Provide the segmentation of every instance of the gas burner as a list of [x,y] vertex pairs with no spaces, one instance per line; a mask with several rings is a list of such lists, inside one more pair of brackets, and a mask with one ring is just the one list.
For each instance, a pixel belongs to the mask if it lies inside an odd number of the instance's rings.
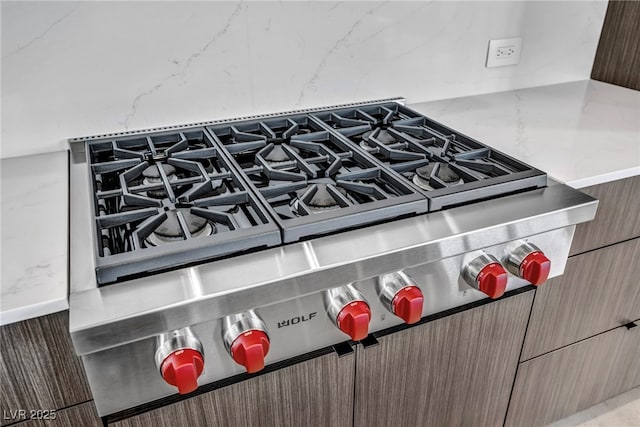
[[333,183],[333,180],[325,178],[311,181],[309,186],[296,191],[297,197],[291,201],[292,210],[296,215],[301,216],[307,215],[301,207],[300,201],[306,201],[306,205],[309,210],[316,213],[338,208],[341,206],[330,192],[329,188],[347,197],[347,191]]
[[385,128],[376,128],[369,131],[364,132],[361,136],[361,140],[359,144],[362,148],[367,149],[371,149],[374,145],[371,140],[372,140],[372,134],[374,140],[384,145],[388,145],[393,144],[398,142],[396,138]]
[[429,185],[429,181],[422,178],[416,173],[413,177],[412,182],[416,185],[424,190],[433,190],[433,188]]
[[[157,163],[146,168],[142,173],[143,177],[144,177],[143,184],[149,184],[153,183],[162,182],[162,178]],[[175,175],[176,171],[175,167],[168,164],[161,163],[162,169],[169,179],[173,178],[176,179]]]
[[454,171],[451,168],[449,164],[432,162],[425,166],[417,168],[413,177],[412,182],[424,190],[431,190],[435,189],[430,184],[430,179],[434,169],[438,165],[439,165],[435,176],[445,183],[447,187],[464,184],[464,180]]
[[192,237],[210,236],[216,232],[216,227],[204,218],[191,213],[189,208],[179,208],[175,210],[166,211],[167,218],[145,239],[145,243],[151,246],[160,246],[182,240],[186,238],[178,217],[178,212],[180,213],[188,230]]
[[[283,148],[282,142],[274,145],[272,150],[263,157],[268,163],[273,164],[285,162],[291,159],[290,158]],[[300,153],[300,150],[293,146],[289,146],[290,150],[298,154]]]
[[[142,173],[143,179],[141,184],[148,185],[162,183],[162,177],[159,170],[158,164],[154,164],[146,168]],[[174,182],[178,180],[178,176],[176,174],[176,168],[166,163],[159,163],[169,182]],[[167,197],[167,192],[163,189],[158,190],[147,190],[147,196],[157,199],[161,199]]]

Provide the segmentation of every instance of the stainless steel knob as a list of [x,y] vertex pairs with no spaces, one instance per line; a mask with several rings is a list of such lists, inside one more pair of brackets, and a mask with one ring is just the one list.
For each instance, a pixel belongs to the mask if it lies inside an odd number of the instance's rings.
[[546,256],[541,249],[532,243],[524,242],[519,246],[515,248],[509,255],[506,260],[506,267],[511,273],[526,280],[534,285],[539,285],[545,282],[550,274],[551,262]]
[[202,374],[204,367],[204,358],[202,345],[189,328],[184,328],[160,335],[158,338],[158,343],[155,355],[155,363],[165,381],[170,384],[177,387],[180,394],[186,394],[191,392],[198,388],[197,379]]
[[253,310],[229,316],[223,319],[223,341],[227,350],[235,362],[245,367],[247,373],[254,373],[263,369],[265,365],[265,359],[270,347],[270,342],[265,323]]
[[492,255],[483,253],[463,267],[461,274],[466,283],[472,287],[486,294],[491,298],[498,298],[504,294],[507,285],[508,277],[507,273],[498,260]]
[[378,279],[378,293],[381,301],[385,308],[402,319],[409,324],[416,323],[422,316],[424,297],[421,291],[411,277],[402,271],[382,275]]
[[365,298],[356,288],[351,285],[326,290],[323,294],[324,298],[325,307],[330,318],[341,331],[350,336],[352,340],[356,341],[364,339],[368,334],[368,328],[371,318],[371,314],[369,306]]

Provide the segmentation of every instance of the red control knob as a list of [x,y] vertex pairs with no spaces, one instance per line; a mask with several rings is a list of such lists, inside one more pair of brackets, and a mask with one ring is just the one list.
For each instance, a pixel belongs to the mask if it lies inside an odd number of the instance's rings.
[[351,337],[352,340],[357,341],[364,339],[368,334],[368,328],[371,317],[371,313],[368,304],[363,301],[353,301],[342,308],[337,317],[337,325],[339,329]]
[[203,370],[204,366],[204,360],[202,355],[199,351],[192,349],[180,349],[168,355],[162,363],[160,370],[162,376],[166,382],[177,387],[180,394],[186,394],[196,390],[198,386],[197,381]]
[[501,297],[504,293],[507,285],[508,275],[500,263],[492,263],[485,266],[479,273],[476,280],[477,280],[478,289],[483,292],[491,298],[494,299]]
[[398,291],[392,301],[393,313],[403,319],[408,324],[412,324],[418,322],[422,316],[424,298],[422,293],[418,287],[414,286],[406,286]]
[[545,282],[549,276],[551,265],[550,260],[540,251],[536,251],[529,254],[524,258],[519,267],[520,277],[537,286]]
[[254,373],[263,369],[265,365],[265,358],[269,350],[270,343],[267,335],[264,331],[258,330],[248,330],[239,335],[233,342],[230,349],[231,355],[235,362],[245,367],[247,373]]

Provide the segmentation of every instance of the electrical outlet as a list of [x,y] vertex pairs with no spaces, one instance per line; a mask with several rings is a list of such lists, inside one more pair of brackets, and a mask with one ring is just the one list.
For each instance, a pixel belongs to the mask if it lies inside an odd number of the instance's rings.
[[511,65],[515,65],[519,63],[520,56],[522,48],[522,38],[511,38],[507,39],[500,39],[490,40],[487,56],[486,66],[487,68]]

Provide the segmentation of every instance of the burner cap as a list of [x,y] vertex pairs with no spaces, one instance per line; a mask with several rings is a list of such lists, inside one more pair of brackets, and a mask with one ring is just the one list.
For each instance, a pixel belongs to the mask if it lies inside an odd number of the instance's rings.
[[[142,173],[143,177],[144,177],[142,182],[144,185],[155,184],[162,182],[162,179],[158,168],[158,164],[154,164],[146,168]],[[176,174],[176,168],[171,165],[159,162],[169,181],[175,181],[179,178]],[[167,197],[167,192],[163,189],[147,190],[147,196],[158,199],[162,199]]]
[[[328,190],[328,185],[333,183],[333,181],[329,182],[317,181],[309,181],[310,186],[297,191],[296,192],[298,197],[292,201],[292,205],[294,212],[298,214],[302,214],[299,208],[300,198],[307,192],[311,185],[317,185],[317,190],[307,205],[311,211],[319,212],[339,207],[338,203]],[[342,194],[346,196],[348,192],[343,188],[339,187],[335,184],[332,186]]]
[[432,162],[424,166],[416,169],[416,174],[414,175],[413,182],[421,188],[428,190],[433,190],[429,183],[431,174],[436,165],[440,164],[436,176],[448,186],[463,184],[464,182],[455,171],[452,170],[449,164],[443,163]]
[[439,178],[447,184],[452,185],[459,183],[465,183],[461,179],[459,175],[451,168],[449,164],[441,164],[438,170],[437,177]]
[[[160,180],[161,176],[157,164],[153,164],[147,168],[141,174],[150,181],[148,182],[156,182]],[[163,170],[168,177],[175,174],[176,170],[174,166],[164,163],[160,163]]]
[[[271,162],[276,163],[284,162],[290,160],[289,156],[284,150],[282,144],[276,144],[270,152],[264,157],[267,161]],[[301,152],[296,147],[288,146],[292,151],[297,153]]]
[[[437,172],[436,176],[444,182],[448,184],[452,184],[457,183],[460,179],[456,172],[453,171],[448,164],[443,163],[439,163],[440,165]],[[416,169],[416,174],[422,178],[428,181],[433,170],[438,163],[432,162],[424,166]]]
[[[321,208],[326,208],[339,205],[337,202],[328,190],[326,183],[316,183],[318,188],[316,192],[308,204],[309,206]],[[346,191],[342,188],[334,186],[340,193],[346,195]]]
[[416,175],[423,179],[428,181],[430,178],[432,172],[436,164],[436,163],[432,162],[415,170],[416,174]]
[[193,235],[197,235],[203,231],[208,223],[208,222],[205,218],[192,214],[188,208],[180,208],[177,210],[171,210],[166,212],[168,218],[153,232],[156,236],[171,239],[182,239],[184,235],[180,226],[177,215],[177,211],[181,212],[184,218],[189,231]]

